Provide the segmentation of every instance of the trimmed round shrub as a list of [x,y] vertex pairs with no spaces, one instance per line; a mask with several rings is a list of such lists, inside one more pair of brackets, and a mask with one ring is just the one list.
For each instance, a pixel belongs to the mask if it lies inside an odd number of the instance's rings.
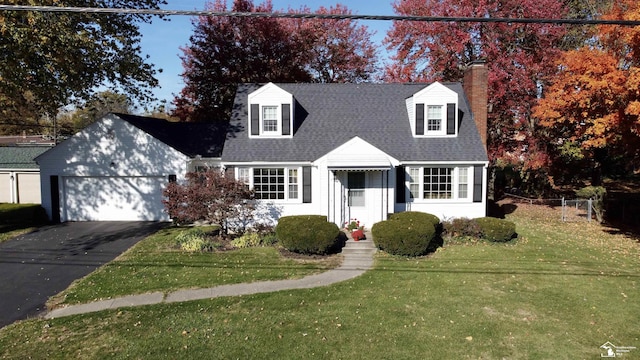
[[325,254],[335,247],[338,242],[338,238],[340,231],[337,225],[327,221],[326,216],[315,215],[281,216],[275,229],[276,236],[282,246],[288,250],[299,253],[306,254]]
[[516,234],[516,228],[515,223],[507,220],[489,217],[484,217],[475,219],[481,230],[482,238],[494,242],[506,242],[511,240]]
[[419,256],[427,253],[431,242],[434,239],[436,231],[435,227],[431,221],[425,221],[424,217],[416,216],[394,216],[387,220],[374,224],[371,230],[374,242],[378,248],[390,254],[404,256]]
[[422,212],[414,211],[405,211],[407,212],[394,213],[389,216],[389,220],[400,220],[404,219],[416,222],[427,222],[431,223],[436,228],[440,223],[440,219],[436,216],[432,214]]

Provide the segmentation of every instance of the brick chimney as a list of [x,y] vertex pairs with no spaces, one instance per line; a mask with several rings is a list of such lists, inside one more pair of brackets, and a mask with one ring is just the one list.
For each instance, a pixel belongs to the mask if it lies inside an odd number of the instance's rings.
[[485,60],[477,60],[468,64],[464,72],[463,83],[463,87],[471,108],[483,145],[487,150],[487,117],[488,111],[487,107],[488,103],[488,68]]

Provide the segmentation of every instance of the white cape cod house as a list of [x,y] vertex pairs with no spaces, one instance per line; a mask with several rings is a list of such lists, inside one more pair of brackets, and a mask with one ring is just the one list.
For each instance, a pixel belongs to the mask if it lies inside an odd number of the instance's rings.
[[[368,227],[387,218],[389,214],[408,210],[428,212],[441,218],[486,216],[487,155],[486,150],[487,73],[485,64],[474,64],[469,67],[464,83],[396,84],[243,84],[238,87],[231,119],[225,135],[218,127],[189,124],[169,124],[159,120],[120,115],[105,118],[38,158],[43,176],[43,203],[48,213],[62,221],[83,220],[167,220],[161,201],[162,186],[173,177],[181,182],[186,171],[203,166],[221,166],[254,189],[259,200],[271,219],[286,215],[307,214],[326,215],[329,221],[341,225],[354,218]],[[206,131],[219,131],[216,136]],[[267,220],[258,215],[256,221]]]

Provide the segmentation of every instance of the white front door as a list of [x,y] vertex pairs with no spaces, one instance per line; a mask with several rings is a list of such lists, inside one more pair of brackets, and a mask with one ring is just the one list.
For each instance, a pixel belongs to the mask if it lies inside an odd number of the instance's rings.
[[366,172],[360,171],[349,171],[347,174],[347,205],[346,203],[347,211],[347,221],[353,219],[357,219],[363,224],[368,220],[367,197],[367,189]]

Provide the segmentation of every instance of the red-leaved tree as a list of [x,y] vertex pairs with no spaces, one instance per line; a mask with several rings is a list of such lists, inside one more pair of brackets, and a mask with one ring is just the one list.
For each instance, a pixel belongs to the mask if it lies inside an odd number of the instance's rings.
[[[183,121],[228,121],[230,114],[237,84],[242,83],[287,82],[359,82],[370,80],[376,70],[376,48],[370,40],[370,34],[365,26],[358,26],[350,20],[289,19],[264,17],[256,18],[225,16],[200,16],[193,21],[194,31],[189,44],[182,49],[184,88],[174,101],[175,109],[174,114]],[[231,12],[274,12],[271,0],[255,6],[252,0],[234,0]],[[225,0],[216,0],[205,5],[207,10],[222,12],[228,11]],[[344,5],[328,8],[319,8],[318,13],[345,14],[351,13]],[[308,7],[289,12],[309,12]]]
[[176,223],[190,223],[202,220],[211,222],[220,226],[224,234],[228,233],[232,224],[249,216],[254,208],[254,193],[246,185],[230,176],[225,175],[220,169],[210,169],[205,172],[187,172],[185,183],[172,182],[168,184],[163,193],[164,197],[163,203],[168,214]]
[[[281,23],[297,38],[299,55],[311,77],[313,82],[328,83],[358,83],[368,81],[377,73],[377,48],[371,41],[372,34],[367,28],[348,19],[281,19]],[[353,14],[345,5],[338,4],[327,8],[320,6],[315,12],[305,6],[297,10],[288,9],[290,13],[309,13],[338,15]]]
[[[565,32],[561,26],[546,24],[396,21],[387,35],[386,42],[389,50],[394,52],[391,64],[387,65],[385,77],[387,81],[405,82],[412,81],[458,81],[462,79],[464,66],[475,60],[485,59],[489,68],[489,89],[488,148],[491,161],[503,159],[509,162],[524,162],[526,166],[537,167],[544,163],[545,145],[539,142],[535,134],[536,126],[530,119],[531,109],[540,93],[555,71],[554,62],[560,53],[558,46]],[[562,0],[482,0],[478,1],[458,0],[406,0],[394,2],[395,12],[400,15],[509,18],[562,18],[566,12]]]

